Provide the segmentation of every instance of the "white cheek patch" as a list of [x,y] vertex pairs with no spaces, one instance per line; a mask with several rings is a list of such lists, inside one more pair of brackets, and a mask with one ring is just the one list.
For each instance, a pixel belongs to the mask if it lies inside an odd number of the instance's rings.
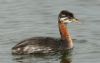
[[71,23],[73,21],[69,20],[66,20],[63,22],[67,23]]
[[60,18],[60,21],[63,21],[67,18]]
[[60,18],[60,21],[64,21],[66,23],[71,23],[72,21],[68,19],[67,20],[67,16],[66,18]]

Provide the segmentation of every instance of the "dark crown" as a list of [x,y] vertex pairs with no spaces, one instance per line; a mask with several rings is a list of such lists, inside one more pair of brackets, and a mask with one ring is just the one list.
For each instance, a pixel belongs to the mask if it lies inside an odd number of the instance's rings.
[[73,13],[70,12],[66,10],[62,10],[59,14],[59,18],[66,17],[70,18],[74,18],[74,17]]

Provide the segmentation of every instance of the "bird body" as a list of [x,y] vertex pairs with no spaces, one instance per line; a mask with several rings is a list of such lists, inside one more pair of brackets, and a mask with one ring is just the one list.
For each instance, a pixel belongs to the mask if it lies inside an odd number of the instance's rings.
[[73,48],[73,44],[71,36],[66,25],[67,24],[71,22],[73,22],[77,21],[77,18],[76,20],[74,16],[71,12],[64,10],[63,10],[59,13],[58,20],[58,24],[60,35],[61,35],[61,39],[57,39],[50,37],[33,37],[22,41],[16,45],[12,48],[12,53],[15,54],[27,54],[42,53],[49,53],[63,50],[67,50]]

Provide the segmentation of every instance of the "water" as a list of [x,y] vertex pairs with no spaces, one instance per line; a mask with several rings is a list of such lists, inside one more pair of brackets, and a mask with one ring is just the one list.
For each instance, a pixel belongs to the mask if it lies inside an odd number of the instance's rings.
[[100,23],[100,17],[99,19],[100,13],[100,7],[99,9],[100,4],[100,0],[0,0],[0,63],[64,63],[63,60],[60,57],[59,59],[59,55],[49,56],[43,56],[39,57],[31,56],[13,56],[11,53],[11,48],[20,41],[24,39],[36,36],[45,36],[56,37],[60,37],[59,34],[57,26],[57,16],[59,12],[63,9],[69,10],[70,11],[74,13],[75,15],[81,22],[80,24],[69,24],[69,28],[73,39],[77,39],[74,42],[74,48],[73,53],[70,59],[68,59],[65,63],[99,63],[100,61],[100,40],[100,31],[99,27]]

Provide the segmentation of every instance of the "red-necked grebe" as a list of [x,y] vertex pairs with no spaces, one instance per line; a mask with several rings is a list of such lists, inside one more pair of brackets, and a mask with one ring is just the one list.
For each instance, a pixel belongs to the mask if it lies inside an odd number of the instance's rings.
[[59,40],[49,37],[35,37],[28,39],[22,41],[16,45],[12,48],[12,53],[15,54],[25,54],[40,53],[47,53],[54,52],[60,50],[65,50],[73,48],[73,44],[70,34],[66,25],[67,24],[71,22],[77,22],[78,21],[71,12],[70,12],[66,10],[62,10],[59,14],[58,19],[58,24],[59,30],[61,37],[61,39]]

